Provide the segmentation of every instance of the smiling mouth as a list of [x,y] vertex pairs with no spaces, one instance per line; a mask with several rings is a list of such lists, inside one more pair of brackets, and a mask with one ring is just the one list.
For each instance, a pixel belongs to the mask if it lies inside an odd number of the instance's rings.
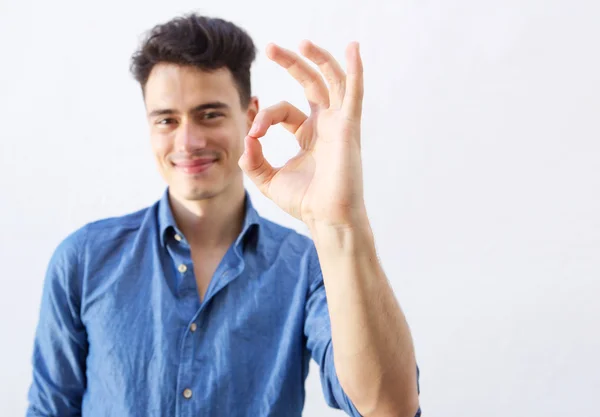
[[210,159],[203,158],[203,159],[194,160],[178,162],[179,163],[172,163],[175,169],[186,174],[196,174],[204,172],[211,168],[218,160],[214,158]]

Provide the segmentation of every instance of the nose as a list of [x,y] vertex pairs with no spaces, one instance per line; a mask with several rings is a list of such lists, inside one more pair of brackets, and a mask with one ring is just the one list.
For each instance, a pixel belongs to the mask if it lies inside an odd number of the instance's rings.
[[206,147],[206,138],[201,128],[186,120],[183,120],[175,133],[175,148],[177,152],[190,154],[199,149]]

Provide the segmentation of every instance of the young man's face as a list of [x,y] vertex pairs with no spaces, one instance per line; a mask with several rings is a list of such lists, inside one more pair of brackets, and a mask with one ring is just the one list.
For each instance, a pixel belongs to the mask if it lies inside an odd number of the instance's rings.
[[243,151],[243,140],[258,110],[257,99],[252,99],[248,108],[242,108],[239,93],[231,73],[226,68],[208,73],[193,67],[160,63],[153,68],[145,88],[145,101],[151,136],[152,148],[160,173],[176,196],[186,200],[198,200],[213,197],[227,190],[230,185],[241,184],[242,172],[237,163]]

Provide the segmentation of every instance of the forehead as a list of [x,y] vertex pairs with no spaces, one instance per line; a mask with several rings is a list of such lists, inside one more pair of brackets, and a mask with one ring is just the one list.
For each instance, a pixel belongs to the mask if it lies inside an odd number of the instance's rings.
[[148,111],[157,108],[172,108],[183,111],[207,102],[222,101],[234,109],[240,106],[238,91],[233,77],[228,69],[224,68],[208,72],[189,66],[183,66],[167,63],[158,63],[152,70],[145,87],[145,100]]

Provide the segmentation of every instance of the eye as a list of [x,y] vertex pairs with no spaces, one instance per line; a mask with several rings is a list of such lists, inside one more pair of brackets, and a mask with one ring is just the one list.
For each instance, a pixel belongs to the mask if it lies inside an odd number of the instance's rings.
[[204,120],[216,119],[216,118],[224,116],[224,114],[220,112],[208,112],[206,113],[205,113],[200,117]]
[[164,126],[176,123],[176,120],[173,118],[166,118],[162,119],[158,119],[155,123],[155,124]]

